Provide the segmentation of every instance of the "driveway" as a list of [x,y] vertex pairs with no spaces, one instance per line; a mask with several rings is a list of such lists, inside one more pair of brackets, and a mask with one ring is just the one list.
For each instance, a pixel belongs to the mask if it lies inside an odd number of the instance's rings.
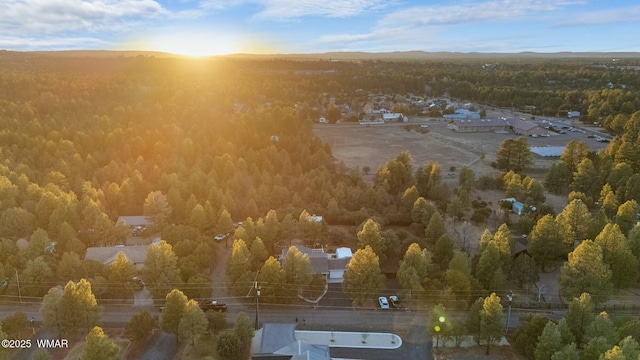
[[140,358],[140,360],[173,360],[177,352],[177,340],[175,335],[166,333],[162,331],[156,331],[149,342],[147,348]]
[[150,293],[147,289],[146,287],[141,290],[135,292],[134,295],[134,306],[139,307],[150,307],[154,305],[153,300]]

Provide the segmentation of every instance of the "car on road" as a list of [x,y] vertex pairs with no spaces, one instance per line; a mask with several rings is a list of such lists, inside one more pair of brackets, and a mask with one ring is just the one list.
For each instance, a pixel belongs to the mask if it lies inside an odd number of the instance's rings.
[[386,297],[382,296],[378,298],[378,301],[381,309],[389,309],[389,303]]
[[199,304],[201,309],[205,312],[209,311],[220,312],[227,312],[227,308],[226,304],[222,304],[217,302],[218,301],[212,300],[214,301],[210,301],[202,302]]
[[392,307],[397,308],[397,309],[402,307],[401,301],[400,300],[397,296],[393,295],[392,295],[388,297]]
[[214,237],[215,240],[218,241],[224,240],[229,234],[228,233],[226,234],[219,234]]

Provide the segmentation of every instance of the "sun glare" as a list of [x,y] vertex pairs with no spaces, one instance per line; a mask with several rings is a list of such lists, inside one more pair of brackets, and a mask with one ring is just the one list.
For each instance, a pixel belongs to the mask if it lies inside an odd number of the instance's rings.
[[147,47],[151,50],[164,52],[192,57],[202,57],[231,54],[237,51],[233,39],[228,37],[214,36],[209,36],[202,34],[186,34],[175,34],[159,37],[148,42]]

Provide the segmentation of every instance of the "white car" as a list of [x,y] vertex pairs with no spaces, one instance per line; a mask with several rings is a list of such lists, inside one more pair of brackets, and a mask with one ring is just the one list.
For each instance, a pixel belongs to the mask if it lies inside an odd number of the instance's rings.
[[383,296],[382,296],[378,298],[379,304],[381,309],[389,309],[389,304],[387,298]]
[[218,241],[224,240],[229,234],[228,233],[226,234],[219,234],[214,237],[215,240]]

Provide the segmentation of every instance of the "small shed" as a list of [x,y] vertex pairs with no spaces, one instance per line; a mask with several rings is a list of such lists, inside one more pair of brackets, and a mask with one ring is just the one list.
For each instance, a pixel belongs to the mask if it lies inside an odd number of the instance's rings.
[[512,212],[518,215],[522,215],[524,208],[524,204],[518,201],[516,201],[512,203]]

